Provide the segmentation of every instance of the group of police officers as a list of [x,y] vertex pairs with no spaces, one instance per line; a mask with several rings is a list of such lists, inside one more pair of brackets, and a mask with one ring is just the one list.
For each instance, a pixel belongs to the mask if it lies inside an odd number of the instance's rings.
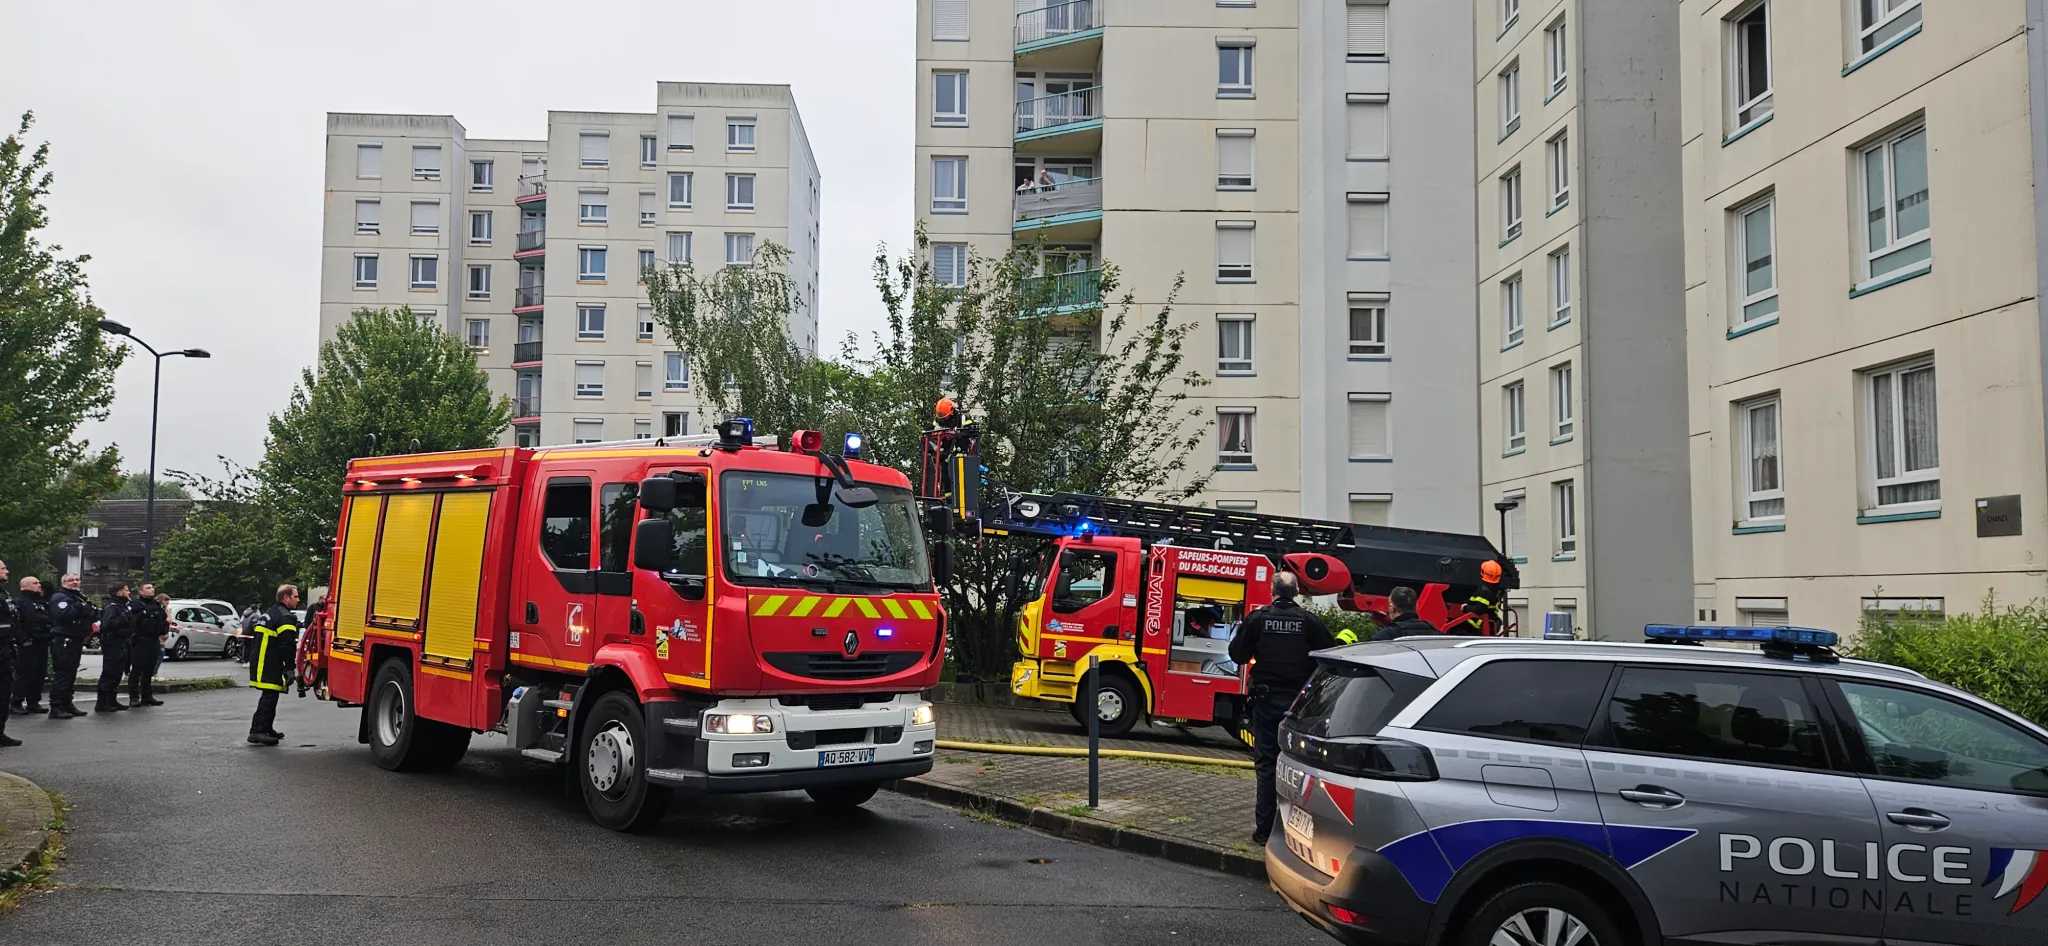
[[[103,668],[96,690],[96,712],[163,705],[152,693],[151,681],[161,656],[161,645],[170,628],[163,602],[152,584],[141,585],[140,594],[131,594],[127,582],[113,584],[103,605],[96,608],[80,588],[80,576],[65,573],[57,589],[47,592],[35,576],[21,578],[16,596],[0,592],[0,707],[0,748],[21,744],[4,732],[8,716],[45,715],[54,720],[88,715],[75,705],[73,691],[84,646],[98,622]],[[50,700],[46,708],[41,699],[47,669]],[[130,701],[124,704],[118,699],[125,676]],[[0,583],[10,579],[8,567],[0,561]]]

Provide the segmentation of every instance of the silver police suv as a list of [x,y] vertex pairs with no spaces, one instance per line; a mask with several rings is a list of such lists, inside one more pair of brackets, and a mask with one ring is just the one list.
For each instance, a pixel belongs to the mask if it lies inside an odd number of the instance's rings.
[[1652,626],[1645,644],[1418,637],[1319,652],[1319,668],[1283,725],[1278,773],[1282,826],[1265,851],[1271,885],[1307,920],[1347,943],[1395,946],[1909,946],[2043,946],[2048,933],[2048,731],[1992,704],[1897,667],[1836,658],[1834,633],[1806,629]]

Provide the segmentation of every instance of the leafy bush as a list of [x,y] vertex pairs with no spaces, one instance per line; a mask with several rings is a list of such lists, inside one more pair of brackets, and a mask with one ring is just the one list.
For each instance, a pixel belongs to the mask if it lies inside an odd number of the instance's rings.
[[1308,608],[1333,636],[1345,629],[1351,629],[1360,641],[1370,640],[1381,629],[1370,616],[1362,612],[1353,612],[1310,604]]
[[1999,606],[1993,596],[1987,595],[1979,612],[1955,615],[1942,619],[1910,614],[1866,614],[1859,636],[1845,650],[1853,656],[1908,668],[1982,697],[2037,722],[2048,725],[2048,602],[2037,601],[2021,606]]

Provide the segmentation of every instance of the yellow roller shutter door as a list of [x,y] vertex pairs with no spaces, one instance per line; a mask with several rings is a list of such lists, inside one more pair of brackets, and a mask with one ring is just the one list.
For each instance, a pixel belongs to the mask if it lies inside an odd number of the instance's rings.
[[329,593],[337,604],[335,631],[337,639],[362,640],[368,612],[370,577],[373,569],[378,528],[383,508],[383,496],[360,496],[349,499],[348,526],[344,541],[340,586]]
[[427,555],[436,497],[430,494],[401,494],[388,497],[384,525],[381,536],[371,615],[373,623],[418,630]]
[[482,557],[492,493],[488,492],[449,493],[442,497],[435,543],[423,651],[428,655],[467,661],[472,658],[478,617]]

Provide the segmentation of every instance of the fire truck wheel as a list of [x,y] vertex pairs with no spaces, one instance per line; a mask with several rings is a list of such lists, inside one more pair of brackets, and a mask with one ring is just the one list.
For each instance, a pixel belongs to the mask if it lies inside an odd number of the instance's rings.
[[444,770],[459,762],[468,747],[470,733],[467,729],[416,717],[412,676],[404,659],[391,659],[381,665],[372,684],[365,711],[369,722],[370,748],[377,763],[387,770],[412,772]]
[[880,787],[879,783],[863,783],[813,787],[805,790],[815,803],[825,808],[835,810],[848,810],[864,804],[874,796]]
[[[1100,718],[1099,731],[1102,737],[1122,736],[1134,727],[1144,708],[1143,697],[1136,685],[1126,677],[1117,673],[1102,673],[1097,698],[1097,710]],[[1085,728],[1088,723],[1082,701],[1078,700],[1069,706],[1075,720]],[[1078,690],[1085,692],[1085,682]]]
[[578,736],[572,767],[579,781],[582,796],[595,823],[616,831],[643,831],[655,825],[663,815],[671,794],[669,788],[650,785],[646,778],[648,741],[645,733],[642,709],[628,692],[612,691],[600,696],[585,719]]

